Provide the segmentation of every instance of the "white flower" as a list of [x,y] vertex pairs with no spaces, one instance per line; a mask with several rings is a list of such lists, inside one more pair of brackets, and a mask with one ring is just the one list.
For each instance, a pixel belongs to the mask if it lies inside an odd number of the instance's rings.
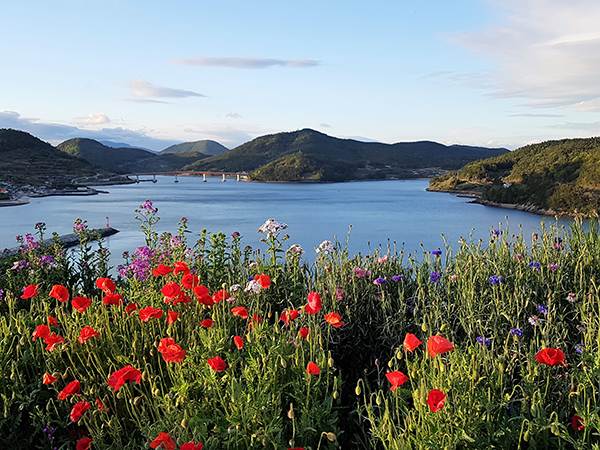
[[281,231],[288,228],[287,224],[278,222],[274,219],[270,217],[257,231],[260,233],[266,234],[269,238],[277,236]]
[[327,240],[324,240],[316,249],[316,253],[324,252],[322,253],[327,254],[333,253],[336,250],[334,246],[331,241]]
[[241,289],[241,285],[239,284],[235,284],[233,285],[229,288],[230,293],[231,292],[234,292],[240,289]]
[[248,281],[246,288],[245,287],[244,292],[249,292],[251,291],[257,293],[262,289],[262,287],[258,282],[258,281],[253,279]]
[[285,252],[291,254],[295,256],[299,256],[305,253],[305,252],[300,244],[294,244],[290,246],[290,248]]

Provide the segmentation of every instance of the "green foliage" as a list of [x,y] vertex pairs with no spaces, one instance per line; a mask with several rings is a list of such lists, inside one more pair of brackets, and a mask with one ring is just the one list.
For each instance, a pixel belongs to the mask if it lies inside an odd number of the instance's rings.
[[[411,449],[551,448],[582,449],[599,445],[600,315],[597,280],[600,275],[600,234],[597,223],[576,221],[570,229],[542,225],[542,232],[529,238],[503,227],[491,231],[489,242],[463,240],[458,247],[406,255],[391,245],[366,255],[350,256],[340,242],[322,244],[314,266],[302,263],[298,246],[284,252],[286,226],[271,219],[261,226],[266,252],[242,247],[240,237],[202,231],[195,244],[188,244],[188,222],[182,218],[176,234],[154,234],[158,210],[148,200],[136,211],[148,243],[131,256],[116,283],[124,303],[105,304],[109,295],[98,288],[94,280],[107,274],[106,259],[87,247],[84,220],[75,224],[82,238],[78,264],[55,250],[57,263],[51,267],[39,266],[40,248],[28,237],[22,239],[27,250],[5,266],[0,285],[3,291],[0,315],[0,440],[13,448],[50,448],[47,431],[51,426],[56,447],[73,448],[78,430],[94,439],[94,448],[143,448],[161,433],[167,433],[180,445],[193,440],[211,448],[362,448]],[[53,284],[68,285],[71,296],[85,296],[93,300],[84,313],[49,296]],[[127,382],[116,390],[107,383],[111,374],[129,364],[142,373],[140,383]],[[58,322],[49,329],[65,339],[50,352],[43,338],[31,339],[38,326],[49,323],[51,315]],[[168,362],[158,349],[164,338],[171,338],[186,354],[181,362]],[[562,350],[567,367],[541,364],[535,357],[544,347]],[[426,350],[428,340],[437,334],[451,341],[454,349],[432,357]],[[76,424],[68,419],[72,406],[80,400],[93,404]],[[73,379],[81,383],[81,395],[59,400],[57,394]],[[434,413],[428,405],[428,395],[434,388],[446,395],[444,406]],[[400,370],[408,380],[392,392],[386,374]],[[309,292],[319,293],[322,306],[314,315],[305,307]],[[197,301],[196,284],[203,284],[213,296],[209,303]],[[38,283],[38,296],[22,300],[22,287]],[[224,371],[214,371],[206,362],[217,355],[226,362]],[[402,344],[408,332],[424,343],[410,350]],[[154,307],[162,314],[143,322],[140,309]],[[343,322],[339,328],[326,321],[328,312],[339,313]],[[81,343],[80,332],[87,325],[99,334]],[[575,412],[586,427],[576,431],[571,425]],[[176,283],[183,295],[168,299],[167,292]],[[41,384],[46,371],[59,379],[51,385]],[[283,321],[282,312],[299,310],[298,317]],[[321,369],[317,376],[305,371],[311,361]],[[233,314],[233,307],[244,307],[249,316]],[[21,258],[32,264],[18,272]],[[245,341],[241,349],[233,342],[236,336]],[[166,321],[167,314],[178,313],[177,320]],[[96,398],[106,406],[98,409]]]
[[456,190],[465,189],[465,185],[478,184],[483,192],[483,199],[498,203],[529,204],[544,209],[550,209],[559,213],[572,213],[576,211],[590,215],[596,209],[599,202],[600,178],[600,137],[586,139],[566,139],[529,145],[500,156],[477,161],[468,164],[455,174],[448,174],[433,178],[430,183],[430,190]]

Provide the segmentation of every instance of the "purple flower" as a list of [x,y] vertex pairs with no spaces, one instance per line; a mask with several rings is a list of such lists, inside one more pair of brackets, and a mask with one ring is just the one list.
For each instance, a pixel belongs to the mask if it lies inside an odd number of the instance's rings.
[[393,277],[392,275],[392,280],[396,282],[397,282],[404,278],[404,276],[402,275],[394,275]]
[[487,346],[491,345],[491,340],[488,338],[487,338],[480,336],[481,337],[477,337],[476,340],[481,346]]
[[528,266],[529,267],[536,271],[540,271],[540,269],[541,267],[539,262],[537,261],[533,261],[529,263]]
[[336,289],[336,300],[339,301],[343,300],[344,296],[344,292],[341,286],[338,286]]
[[500,230],[493,230],[492,235],[498,237],[496,236],[500,236],[502,233],[502,231]]
[[575,345],[575,350],[578,354],[582,354],[583,353],[583,349],[585,348],[584,344],[580,343]]
[[524,258],[523,257],[521,254],[515,254],[514,257],[515,260],[520,261]]
[[540,313],[544,314],[548,314],[548,306],[543,305],[539,304],[537,308]]
[[558,265],[553,263],[551,263],[550,265],[549,263],[548,269],[552,271],[556,271],[558,269]]
[[567,297],[566,296],[566,300],[572,303],[576,302],[578,298],[576,294],[574,293],[569,293]]
[[435,283],[436,282],[440,279],[441,275],[439,272],[435,271],[433,272],[432,272],[429,278],[431,282]]
[[240,236],[240,233],[238,231],[234,231],[231,235],[232,238],[236,238]]
[[489,277],[489,283],[497,285],[504,282],[504,280],[502,276],[501,276],[494,275]]
[[432,254],[432,255],[436,256],[440,256],[442,253],[442,251],[438,249],[439,250],[435,250],[431,252]]
[[514,337],[520,338],[523,337],[523,332],[521,329],[517,328],[514,328],[510,330],[510,335]]
[[381,285],[386,283],[388,281],[384,278],[382,278],[380,277],[375,280],[374,281],[373,283],[377,285]]

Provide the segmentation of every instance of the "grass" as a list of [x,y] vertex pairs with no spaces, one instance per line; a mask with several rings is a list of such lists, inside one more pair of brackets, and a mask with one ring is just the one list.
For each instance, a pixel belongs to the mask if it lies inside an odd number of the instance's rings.
[[[503,227],[490,231],[490,241],[463,241],[458,247],[432,252],[424,248],[418,258],[393,248],[379,248],[369,255],[348,255],[344,243],[323,244],[314,264],[303,263],[300,252],[286,251],[289,244],[284,225],[269,221],[261,226],[266,252],[245,248],[238,235],[208,234],[203,230],[192,243],[186,219],[175,233],[158,236],[153,230],[159,219],[150,201],[136,210],[147,245],[131,254],[115,281],[115,290],[96,280],[109,277],[108,252],[101,247],[93,251],[85,222],[75,222],[82,243],[76,256],[66,254],[57,243],[49,249],[39,246],[46,227],[38,223],[38,237],[22,237],[23,252],[15,258],[2,258],[0,321],[0,440],[11,448],[69,449],[93,439],[91,448],[191,448],[188,443],[203,443],[205,449],[289,448],[458,449],[599,448],[600,327],[597,276],[600,266],[600,236],[595,220],[587,230],[579,220],[569,229],[543,224],[541,234],[527,237]],[[48,350],[49,337],[31,338],[41,324],[65,340]],[[81,393],[60,400],[57,394],[77,379]],[[49,295],[54,285],[68,288],[70,299],[64,303]],[[129,378],[116,388],[109,378],[130,365]],[[91,298],[91,305],[81,313],[71,305],[74,296]],[[90,407],[74,422],[70,416],[78,402],[89,402]],[[435,336],[441,336],[451,343],[432,357]],[[404,373],[406,380],[393,389],[388,373]],[[542,360],[543,349],[560,349],[559,358]],[[91,326],[98,336],[79,342],[83,328]],[[419,346],[403,345],[408,332],[422,342]],[[143,322],[143,309],[153,307],[156,315]],[[51,384],[42,383],[46,372],[57,379]],[[223,359],[224,367],[208,364],[216,357]],[[444,399],[433,404],[436,393]]]

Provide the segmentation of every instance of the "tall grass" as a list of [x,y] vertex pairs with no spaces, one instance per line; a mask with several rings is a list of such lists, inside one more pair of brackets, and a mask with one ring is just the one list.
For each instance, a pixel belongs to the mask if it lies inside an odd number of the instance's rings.
[[[263,252],[243,246],[239,235],[208,234],[204,229],[191,243],[187,220],[182,219],[176,234],[156,235],[157,209],[149,201],[136,210],[147,244],[130,255],[115,282],[123,303],[109,306],[97,280],[109,274],[106,249],[91,250],[84,222],[78,224],[82,244],[76,258],[68,255],[57,245],[42,248],[31,236],[22,239],[23,248],[19,257],[2,259],[0,318],[0,440],[11,448],[74,448],[83,436],[93,438],[92,448],[145,448],[164,432],[179,446],[194,441],[209,449],[290,448],[458,449],[463,448],[599,448],[600,315],[596,277],[600,267],[600,236],[595,220],[587,230],[578,219],[570,229],[544,224],[539,235],[512,234],[507,225],[491,230],[489,242],[462,240],[456,248],[422,249],[418,257],[388,246],[366,255],[349,255],[340,242],[321,244],[315,264],[303,263],[297,246],[286,252],[290,237],[282,233],[286,225],[269,220],[260,228],[266,248]],[[57,283],[68,288],[70,295],[91,298],[91,305],[83,312],[48,295]],[[140,372],[140,383],[128,381],[115,390],[108,381],[112,374],[128,366]],[[33,333],[43,324],[65,340],[50,351],[43,337],[32,341]],[[168,337],[186,353],[180,362],[169,362],[159,350]],[[539,351],[558,348],[565,354],[564,365],[541,364]],[[434,335],[447,339],[454,348],[432,357],[427,350]],[[57,394],[75,379],[80,382],[81,392],[60,401]],[[91,406],[76,423],[69,417],[74,404],[87,400]],[[395,389],[386,375],[401,371],[407,379]],[[176,283],[182,290],[178,300],[168,299],[165,292]],[[91,326],[99,335],[79,342],[82,328]],[[408,332],[423,342],[415,348],[403,345]],[[432,408],[431,391],[445,394],[444,403]],[[157,315],[143,322],[141,310],[152,307]],[[24,287],[38,285],[36,296],[23,295]],[[225,363],[217,371],[209,363],[216,356]],[[333,312],[344,322],[340,327],[326,315]],[[58,379],[49,385],[42,382],[45,372]],[[191,282],[184,266],[199,280]]]

